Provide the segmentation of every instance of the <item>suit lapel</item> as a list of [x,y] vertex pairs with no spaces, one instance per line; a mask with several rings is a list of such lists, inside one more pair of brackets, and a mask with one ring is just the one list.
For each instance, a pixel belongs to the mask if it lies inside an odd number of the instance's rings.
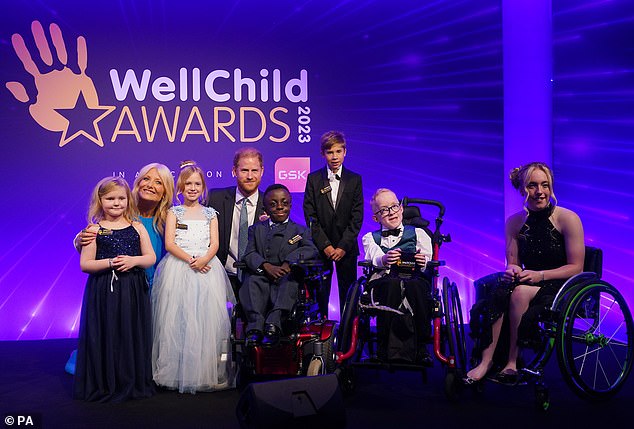
[[263,199],[263,192],[262,192],[258,190],[258,197],[256,205],[256,211],[255,216],[254,223],[258,221],[260,216],[264,214]]
[[[319,189],[324,189],[330,186],[330,183],[328,179],[328,167],[324,167],[322,170],[321,179],[321,188]],[[328,202],[333,211],[335,210],[335,207],[332,201],[332,196],[331,192],[326,192],[328,193],[321,194]]]
[[225,195],[224,205],[223,210],[223,215],[226,235],[225,239],[226,247],[229,250],[232,225],[234,207],[235,203],[236,193],[236,187],[230,189]]
[[347,184],[348,178],[347,171],[342,169],[341,177],[339,181],[339,187],[337,197],[337,202],[335,206],[335,210],[340,205],[346,184]]
[[266,246],[267,242],[267,236],[270,229],[268,220],[264,221],[257,221],[257,219],[254,223],[255,232],[256,236],[256,245],[257,243],[256,249],[261,255],[264,254],[264,250]]

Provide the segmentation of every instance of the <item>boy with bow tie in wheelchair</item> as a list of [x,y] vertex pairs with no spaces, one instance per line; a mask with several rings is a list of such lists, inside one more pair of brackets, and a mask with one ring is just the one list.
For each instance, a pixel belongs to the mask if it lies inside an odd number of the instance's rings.
[[371,262],[375,271],[370,277],[367,289],[360,299],[360,303],[370,309],[375,309],[377,316],[377,358],[382,361],[405,361],[430,366],[432,359],[426,347],[426,343],[431,335],[431,286],[423,271],[432,254],[432,242],[425,230],[409,225],[403,225],[403,208],[393,191],[381,187],[374,194],[371,201],[373,219],[381,225],[380,230],[365,234],[362,239],[365,255],[365,260]]

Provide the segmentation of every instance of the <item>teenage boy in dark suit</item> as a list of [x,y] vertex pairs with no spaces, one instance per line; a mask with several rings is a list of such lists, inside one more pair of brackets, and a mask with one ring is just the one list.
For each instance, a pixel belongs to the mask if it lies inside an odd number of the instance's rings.
[[326,166],[309,174],[306,184],[303,205],[305,220],[311,230],[313,239],[325,262],[324,269],[330,272],[317,296],[321,315],[327,318],[333,263],[336,267],[338,286],[340,311],[342,313],[348,288],[357,278],[357,258],[359,254],[358,237],[363,221],[363,197],[361,176],[342,166],[347,152],[346,141],[342,133],[330,130],[321,136],[321,153],[326,162]]

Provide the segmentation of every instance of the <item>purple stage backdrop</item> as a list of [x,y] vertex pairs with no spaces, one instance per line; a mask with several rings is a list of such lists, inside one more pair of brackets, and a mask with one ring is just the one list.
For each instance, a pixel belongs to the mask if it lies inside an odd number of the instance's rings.
[[[363,175],[366,204],[363,233],[374,229],[368,202],[376,187],[391,187],[401,196],[441,200],[447,208],[443,230],[454,239],[440,250],[447,263],[441,272],[459,285],[465,310],[473,303],[472,280],[504,268],[504,182],[503,159],[502,14],[500,1],[240,1],[86,2],[58,0],[34,3],[5,2],[0,20],[0,78],[2,177],[9,202],[0,215],[4,227],[0,260],[0,340],[76,337],[85,276],[79,269],[79,256],[72,246],[73,236],[84,226],[89,194],[96,181],[107,175],[123,175],[131,184],[139,168],[150,162],[163,162],[176,172],[179,160],[194,159],[206,170],[208,187],[231,186],[231,160],[236,148],[257,146],[265,155],[264,187],[274,182],[285,183],[294,191],[293,219],[304,222],[301,210],[303,183],[308,171],[322,166],[318,142],[320,134],[331,129],[343,130],[348,140],[347,167]],[[632,7],[624,0],[583,7],[554,6],[555,122],[554,159],[557,177],[556,190],[561,204],[580,212],[589,242],[606,249],[605,278],[619,286],[632,304],[632,279],[626,266],[633,253],[627,245],[634,240],[631,223],[632,191],[625,185],[632,175],[632,46]]]
[[631,187],[634,180],[634,2],[623,0],[605,2],[558,0],[553,2],[553,63],[554,67],[553,106],[553,153],[554,167],[557,177],[556,192],[561,204],[574,210],[580,215],[584,225],[587,244],[603,248],[604,254],[604,279],[618,287],[628,301],[631,310],[634,306],[634,277],[629,267],[634,259],[632,244],[634,240],[634,192]]

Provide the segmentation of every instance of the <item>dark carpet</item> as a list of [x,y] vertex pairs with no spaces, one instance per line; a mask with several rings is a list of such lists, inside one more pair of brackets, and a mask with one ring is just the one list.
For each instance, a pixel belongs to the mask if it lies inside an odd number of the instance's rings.
[[[631,377],[616,397],[605,403],[591,403],[576,397],[562,379],[554,356],[548,364],[546,380],[550,388],[551,404],[548,411],[539,411],[534,404],[533,386],[511,387],[488,383],[482,393],[467,388],[456,402],[448,401],[444,393],[444,368],[436,361],[425,383],[421,373],[401,371],[392,373],[378,370],[360,369],[356,371],[356,391],[344,397],[348,428],[382,428],[399,429],[424,427],[429,428],[585,428],[616,429],[631,427],[634,416],[634,382]],[[192,395],[160,390],[153,398],[117,404],[87,403],[70,399],[73,379],[63,369],[70,352],[76,347],[76,339],[58,340],[0,342],[0,409],[4,427],[87,428],[240,428],[235,411],[240,394],[237,390]],[[31,416],[34,425],[28,426],[26,416]],[[13,425],[8,425],[7,415],[14,418]]]

